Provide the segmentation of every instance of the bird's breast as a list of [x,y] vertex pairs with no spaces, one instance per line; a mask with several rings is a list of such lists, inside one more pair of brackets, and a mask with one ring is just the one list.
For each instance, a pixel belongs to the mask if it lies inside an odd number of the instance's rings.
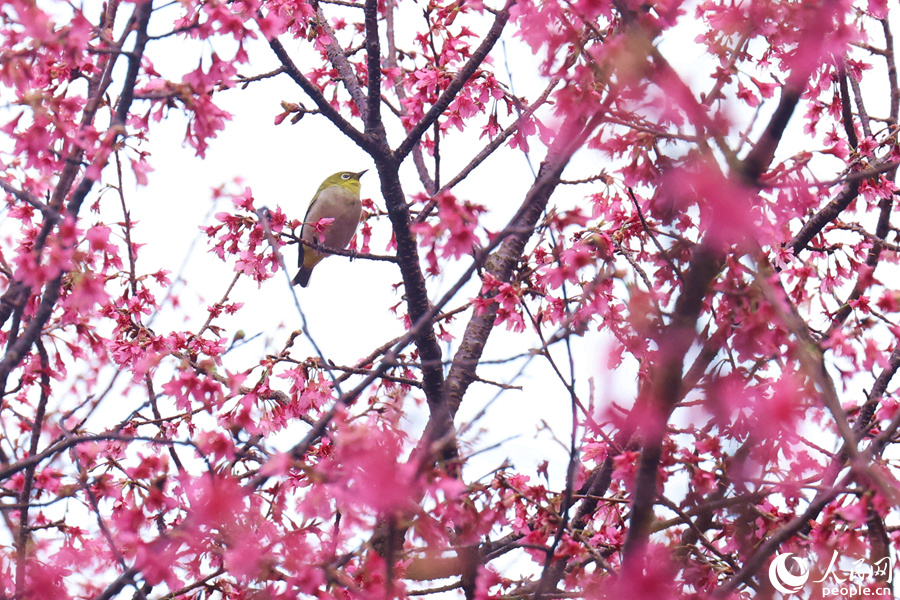
[[[361,203],[358,195],[340,186],[332,186],[321,191],[309,210],[303,227],[301,236],[304,240],[311,241],[316,237],[329,248],[342,249],[348,245],[355,232],[361,216]],[[324,218],[332,218],[332,222],[324,228],[322,240],[315,230],[315,223]]]

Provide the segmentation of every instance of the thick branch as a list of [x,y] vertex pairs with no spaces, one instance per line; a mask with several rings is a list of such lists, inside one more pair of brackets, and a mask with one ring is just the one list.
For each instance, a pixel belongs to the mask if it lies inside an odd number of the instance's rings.
[[[659,361],[652,370],[647,390],[637,401],[645,407],[646,419],[643,428],[644,444],[636,478],[629,532],[624,544],[625,568],[633,574],[641,574],[643,567],[645,550],[651,529],[653,510],[657,496],[657,472],[662,453],[668,419],[682,396],[684,358],[696,338],[696,324],[701,312],[704,298],[714,279],[724,264],[724,249],[705,238],[692,256],[671,322],[659,335]],[[760,178],[768,169],[802,92],[802,86],[789,82],[784,91],[780,102],[761,137],[742,163],[736,167],[735,174],[748,186],[758,186]]]
[[[551,195],[559,183],[561,174],[574,152],[599,123],[611,99],[608,100],[588,124],[576,123],[565,124],[550,149],[534,183],[525,198],[520,208],[506,229],[513,232],[500,246],[486,263],[486,271],[500,282],[510,282],[514,268],[521,259],[526,242],[533,232],[534,227],[544,210]],[[474,314],[468,324],[452,365],[447,382],[448,401],[452,414],[456,413],[468,387],[475,378],[475,369],[481,358],[485,344],[493,328],[498,308],[497,303],[492,303],[483,312]]]
[[685,279],[681,294],[677,300],[672,321],[660,335],[658,356],[660,361],[654,369],[644,398],[638,398],[638,405],[647,407],[646,416],[649,422],[644,424],[644,445],[636,478],[631,520],[624,547],[626,566],[639,569],[652,524],[653,510],[657,495],[657,472],[662,453],[668,418],[682,396],[682,385],[683,361],[696,337],[696,324],[703,306],[703,300],[714,279],[722,267],[724,256],[720,250],[704,242],[695,250],[685,275]]
[[776,148],[783,136],[788,123],[800,99],[804,86],[797,82],[797,78],[792,78],[783,89],[781,98],[767,127],[756,144],[743,161],[740,170],[740,175],[749,183],[755,185],[768,168],[773,159]]
[[323,29],[330,40],[326,47],[326,55],[334,67],[357,108],[364,122],[368,122],[367,109],[367,101],[353,67],[347,59],[345,52],[338,42],[336,34],[326,20],[321,8],[317,8],[317,17],[318,23]]
[[819,234],[824,227],[833,220],[855,200],[859,193],[860,181],[854,179],[842,190],[840,194],[836,197],[810,219],[793,238],[789,241],[787,245],[795,255],[799,254],[815,236]]
[[898,111],[900,111],[900,88],[898,88],[898,83],[897,70],[895,61],[893,37],[890,27],[888,19],[886,18],[881,20],[883,31],[885,38],[885,58],[887,65],[887,69],[890,94],[890,118],[892,122],[896,124],[898,117]]
[[364,13],[365,17],[366,37],[365,43],[367,55],[368,87],[367,110],[364,114],[366,131],[371,132],[380,126],[381,122],[380,112],[381,96],[380,92],[381,82],[381,75],[379,35],[377,23],[377,0],[366,0]]
[[895,374],[900,367],[900,345],[896,345],[889,358],[888,363],[879,375],[870,391],[867,401],[862,408],[854,428],[857,438],[860,439],[868,430],[871,425],[876,409],[885,393],[888,385]]
[[839,88],[841,96],[842,121],[849,145],[855,150],[858,145],[858,139],[856,133],[852,115],[852,107],[847,82],[847,75],[844,63],[842,62],[839,69]]
[[39,200],[32,194],[25,189],[19,190],[4,180],[0,180],[0,188],[12,195],[17,199],[32,206],[41,212],[45,218],[54,219],[58,217],[56,211],[43,202]]
[[[416,324],[430,310],[425,281],[419,261],[418,244],[410,228],[411,219],[402,188],[396,163],[376,155],[376,162],[381,182],[381,188],[396,241],[396,253],[403,280],[408,312],[411,322]],[[415,342],[422,364],[423,389],[430,408],[431,418],[440,424],[432,439],[443,439],[452,429],[452,416],[446,406],[444,398],[444,378],[442,369],[441,352],[432,326],[424,326],[416,335]]]

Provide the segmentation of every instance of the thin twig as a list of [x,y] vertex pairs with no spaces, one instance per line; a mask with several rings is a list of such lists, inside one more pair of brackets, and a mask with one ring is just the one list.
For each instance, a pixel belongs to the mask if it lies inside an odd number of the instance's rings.
[[396,162],[402,161],[419,141],[424,133],[428,130],[449,105],[463,87],[471,78],[498,40],[509,18],[509,12],[514,0],[507,0],[506,6],[497,15],[491,28],[485,36],[483,41],[429,110],[409,132],[404,140],[394,153]]

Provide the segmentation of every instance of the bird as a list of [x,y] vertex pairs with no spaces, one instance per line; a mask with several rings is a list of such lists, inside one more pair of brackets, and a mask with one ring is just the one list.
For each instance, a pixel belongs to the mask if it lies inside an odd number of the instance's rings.
[[[339,172],[327,177],[319,187],[310,204],[302,225],[300,239],[330,249],[341,250],[347,247],[354,235],[360,220],[362,209],[360,197],[360,178],[367,170],[359,172]],[[293,285],[307,287],[313,268],[330,253],[302,244],[299,249],[298,265],[300,269],[292,281]],[[327,224],[317,226],[319,221],[327,218],[334,219]]]

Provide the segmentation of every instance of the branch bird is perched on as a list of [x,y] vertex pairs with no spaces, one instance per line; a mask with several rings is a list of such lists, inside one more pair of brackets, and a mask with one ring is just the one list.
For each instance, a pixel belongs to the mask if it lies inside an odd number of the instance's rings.
[[[309,206],[301,230],[301,240],[322,246],[329,249],[341,250],[347,247],[354,235],[360,220],[362,208],[360,198],[360,178],[366,171],[357,172],[339,172],[330,176],[320,185]],[[300,244],[299,253],[299,271],[292,281],[294,285],[299,284],[303,287],[307,286],[314,267],[329,254],[312,247]],[[326,224],[318,225],[321,219],[333,219]]]

